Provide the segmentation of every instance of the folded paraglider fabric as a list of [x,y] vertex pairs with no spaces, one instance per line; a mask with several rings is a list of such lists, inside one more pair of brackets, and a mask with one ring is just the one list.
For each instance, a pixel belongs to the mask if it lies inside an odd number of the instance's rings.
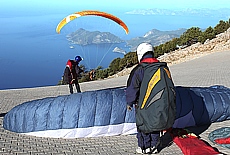
[[[67,138],[89,137],[118,135],[125,134],[132,134],[136,133],[135,114],[135,110],[127,111],[126,104],[125,87],[121,88],[111,88],[107,89],[73,94],[47,98],[26,102],[19,105],[10,110],[5,116],[3,122],[3,128],[15,132],[44,137]],[[210,125],[211,123],[223,121],[230,119],[230,89],[222,86],[202,87],[182,87],[176,86],[176,109],[177,107],[176,119],[173,126],[175,128],[183,128],[193,126],[206,125]]]
[[166,130],[166,132],[162,135],[160,139],[160,143],[157,145],[157,149],[159,152],[166,147],[167,147],[173,142],[180,148],[184,155],[209,155],[220,154],[220,153],[209,145],[204,141],[201,139],[191,131],[187,129],[184,129],[173,128]]
[[118,89],[109,89],[94,91],[73,94],[55,97],[52,97],[26,102],[13,108],[4,118],[4,128],[9,130],[15,132],[44,137],[52,137],[57,138],[61,137],[66,138],[91,137],[104,136],[108,136],[126,134],[131,134],[136,132],[135,123],[134,111],[127,112],[124,93],[124,89],[116,88]]
[[224,127],[217,129],[213,131],[209,134],[209,137],[210,141],[211,141],[216,144],[226,148],[229,148],[230,150],[230,127]]
[[186,135],[186,138],[176,137],[174,137],[173,141],[175,142],[182,151],[184,155],[209,155],[220,154],[215,149],[208,145],[203,141],[195,136],[191,135],[187,134],[189,135]]
[[230,144],[230,136],[226,138],[220,138],[215,140],[216,143],[221,144]]
[[226,87],[222,86],[200,87],[181,87],[177,86],[176,89],[176,108],[177,114],[176,119],[173,126],[175,128],[183,128],[191,126],[198,126],[207,125],[215,122],[219,122],[230,119],[230,89]]

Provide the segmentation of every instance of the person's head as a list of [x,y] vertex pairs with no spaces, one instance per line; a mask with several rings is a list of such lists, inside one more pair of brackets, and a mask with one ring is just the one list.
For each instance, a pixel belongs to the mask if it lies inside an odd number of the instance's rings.
[[140,62],[144,55],[148,54],[152,54],[153,57],[154,53],[152,52],[154,52],[153,47],[150,43],[140,43],[142,44],[138,45],[137,50],[138,61]]
[[79,63],[82,59],[80,56],[76,56],[75,59],[75,61]]

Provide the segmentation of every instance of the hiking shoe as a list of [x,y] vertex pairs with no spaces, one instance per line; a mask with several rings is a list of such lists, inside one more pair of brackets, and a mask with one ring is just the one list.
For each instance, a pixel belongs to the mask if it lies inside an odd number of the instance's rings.
[[155,150],[157,154],[157,149],[156,148],[152,148],[142,149],[139,147],[136,149],[136,153],[143,154],[152,154],[154,150],[155,153]]
[[157,148],[156,147],[152,147],[151,150],[152,155],[153,154],[157,154],[158,152]]
[[141,154],[143,154],[142,150],[139,146],[136,150],[136,153]]

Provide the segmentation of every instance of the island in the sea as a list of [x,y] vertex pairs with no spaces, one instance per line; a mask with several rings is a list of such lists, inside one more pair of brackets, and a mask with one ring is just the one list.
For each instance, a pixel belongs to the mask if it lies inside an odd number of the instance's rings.
[[85,45],[94,44],[98,44],[111,43],[109,44],[120,43],[125,42],[125,41],[116,36],[111,33],[107,32],[93,31],[92,32],[85,30],[81,28],[74,32],[67,35],[67,40],[71,42],[71,44]]
[[[153,29],[145,33],[143,36],[139,37],[132,38],[128,40],[123,40],[117,36],[109,32],[92,31],[88,31],[82,28],[81,28],[76,31],[67,35],[67,40],[73,45],[75,44],[83,46],[93,44],[116,44],[123,43],[127,44],[125,46],[130,48],[132,50],[130,51],[135,51],[136,47],[141,43],[144,42],[148,42],[152,43],[153,46],[157,46],[173,39],[174,38],[179,38],[181,34],[182,34],[187,30],[185,29],[181,29],[170,31],[162,31],[155,29]],[[117,52],[118,49],[114,49],[114,52]]]

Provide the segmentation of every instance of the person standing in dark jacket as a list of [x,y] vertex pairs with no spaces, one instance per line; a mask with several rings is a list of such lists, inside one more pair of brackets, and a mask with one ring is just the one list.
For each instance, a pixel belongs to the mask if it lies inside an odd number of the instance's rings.
[[74,60],[68,60],[66,66],[64,73],[64,82],[68,84],[69,84],[70,93],[73,94],[73,83],[76,87],[77,93],[80,93],[81,92],[80,87],[78,81],[78,77],[83,70],[78,66],[80,61],[82,61],[82,58],[80,56],[76,56]]
[[[127,108],[128,110],[132,110],[133,106],[136,106],[139,98],[140,93],[140,89],[144,74],[144,68],[139,65],[137,65],[131,72],[127,82],[126,97],[127,104]],[[157,153],[156,145],[159,139],[160,134],[160,130],[159,132],[157,131],[149,133],[144,133],[140,131],[137,129],[138,148],[136,150],[137,153],[146,154]],[[137,54],[139,63],[154,63],[159,62],[158,60],[154,58],[154,54],[152,45],[148,43],[141,43],[137,48]]]

